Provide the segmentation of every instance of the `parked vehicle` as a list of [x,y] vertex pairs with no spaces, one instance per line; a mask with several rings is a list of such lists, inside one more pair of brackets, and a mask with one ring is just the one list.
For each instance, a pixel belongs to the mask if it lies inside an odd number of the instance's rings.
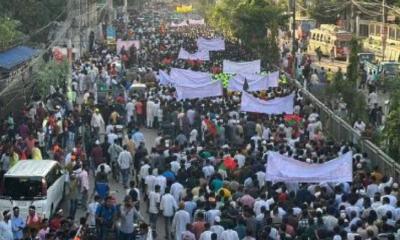
[[57,161],[49,160],[21,160],[5,173],[3,180],[3,190],[0,195],[0,212],[11,209],[15,206],[20,207],[20,215],[23,217],[27,217],[29,206],[35,206],[37,212],[47,218],[51,217],[54,212],[57,208],[62,199],[64,194],[65,174],[61,166]]

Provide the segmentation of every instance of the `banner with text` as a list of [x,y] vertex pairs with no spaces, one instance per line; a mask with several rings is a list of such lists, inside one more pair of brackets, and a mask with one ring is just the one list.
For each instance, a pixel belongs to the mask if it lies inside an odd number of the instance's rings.
[[282,114],[284,113],[289,114],[293,114],[294,108],[294,93],[284,97],[280,97],[269,100],[264,100],[254,97],[253,95],[246,92],[242,92],[241,103],[241,111],[246,112],[252,112],[268,114]]
[[268,155],[268,161],[266,165],[266,181],[279,182],[289,182],[312,183],[332,182],[336,183],[345,182],[352,182],[353,177],[352,160],[352,152],[349,152],[339,157],[321,164],[311,164],[293,159],[293,158],[282,155],[276,152],[270,152]]
[[261,61],[259,60],[244,62],[235,62],[227,60],[224,60],[223,63],[223,72],[226,73],[236,74],[237,73],[249,73],[253,74],[260,73],[261,71]]
[[200,37],[197,41],[197,46],[199,50],[216,51],[224,51],[225,49],[225,44],[224,39],[220,38],[207,39]]

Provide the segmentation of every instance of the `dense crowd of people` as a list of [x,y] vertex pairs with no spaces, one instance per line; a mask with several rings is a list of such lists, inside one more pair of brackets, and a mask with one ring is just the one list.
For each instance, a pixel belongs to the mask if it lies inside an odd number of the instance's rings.
[[[295,92],[294,115],[270,115],[240,112],[240,93],[225,91],[222,97],[176,101],[175,88],[157,85],[157,70],[177,67],[216,73],[221,72],[223,59],[242,61],[255,59],[255,54],[237,42],[226,39],[226,51],[211,52],[211,62],[177,60],[177,54],[181,46],[190,51],[194,51],[196,38],[219,36],[205,25],[172,28],[168,27],[170,12],[158,10],[160,6],[148,5],[144,11],[131,13],[129,21],[119,34],[123,39],[140,40],[140,48],[122,49],[119,53],[102,45],[95,46],[90,58],[77,60],[73,65],[73,82],[71,88],[61,86],[52,90],[51,95],[42,102],[36,102],[26,107],[17,119],[12,113],[4,120],[1,131],[3,137],[0,147],[2,177],[16,162],[28,159],[41,160],[51,158],[61,163],[68,172],[67,182],[69,207],[68,215],[60,210],[50,219],[41,218],[32,205],[26,219],[19,217],[18,207],[1,212],[0,239],[73,239],[78,236],[82,239],[165,239],[188,240],[319,239],[351,240],[368,239],[399,239],[400,215],[399,186],[393,179],[383,174],[364,153],[351,143],[338,143],[324,135],[325,129],[313,104],[302,97],[302,93],[283,80],[278,88],[254,93],[257,97],[268,100]],[[265,177],[265,165],[268,155],[272,150],[306,163],[321,164],[349,151],[353,152],[353,182],[304,184],[300,183],[266,182]],[[110,181],[119,181],[127,191],[123,202],[117,202],[110,188]],[[153,143],[146,142],[142,127],[153,128],[158,134]],[[136,91],[130,86],[143,82],[153,87]],[[75,216],[78,207],[82,207],[88,214],[77,221]],[[290,67],[290,59],[283,63],[283,69]]]

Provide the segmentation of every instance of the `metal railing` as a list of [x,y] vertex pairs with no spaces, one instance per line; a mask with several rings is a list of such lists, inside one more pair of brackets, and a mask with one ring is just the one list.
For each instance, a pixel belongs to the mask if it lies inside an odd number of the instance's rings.
[[386,175],[393,177],[396,181],[400,181],[400,164],[393,159],[389,156],[377,146],[367,139],[363,138],[359,133],[355,131],[353,127],[348,124],[348,123],[338,116],[331,110],[313,95],[303,87],[303,85],[297,80],[287,77],[297,88],[301,89],[304,97],[313,103],[314,106],[319,110],[320,118],[324,128],[335,140],[340,141],[352,142],[359,147],[363,153],[367,153],[368,157],[371,161],[374,166],[378,166],[380,170]]

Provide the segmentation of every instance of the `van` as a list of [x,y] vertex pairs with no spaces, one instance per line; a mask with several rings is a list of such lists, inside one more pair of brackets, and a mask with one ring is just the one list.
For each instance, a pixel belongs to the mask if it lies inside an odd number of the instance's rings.
[[9,210],[16,206],[19,207],[21,217],[27,217],[29,206],[34,205],[36,208],[36,212],[43,217],[50,218],[60,203],[64,194],[65,174],[61,166],[57,161],[49,160],[20,160],[4,174],[0,196],[0,211]]

